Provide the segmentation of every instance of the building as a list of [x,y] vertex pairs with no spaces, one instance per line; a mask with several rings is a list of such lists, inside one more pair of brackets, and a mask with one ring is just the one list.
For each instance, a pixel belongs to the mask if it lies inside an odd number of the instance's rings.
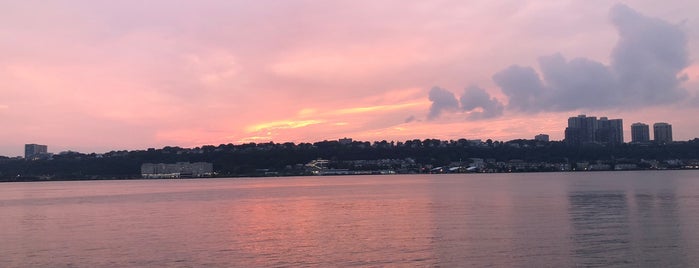
[[658,122],[660,123],[656,123],[653,125],[654,131],[654,141],[658,143],[669,143],[673,141],[672,134],[672,127],[670,124],[663,122]]
[[47,149],[47,145],[31,144],[25,144],[25,153],[24,155],[25,159],[30,160],[35,160],[43,158],[47,156],[48,154]]
[[548,142],[549,140],[549,135],[545,134],[539,134],[535,136],[534,139],[536,141]]
[[597,128],[597,121],[596,117],[588,117],[583,114],[576,117],[570,117],[568,120],[568,126],[565,130],[565,139],[566,143],[573,145],[579,145],[594,142]]
[[606,117],[601,117],[597,122],[597,127],[595,133],[595,141],[600,143],[609,144],[623,144],[623,119],[609,119]]
[[353,141],[353,139],[352,138],[348,138],[344,137],[346,138],[340,138],[338,141],[340,144],[345,145],[351,144]]
[[642,123],[638,122],[631,125],[631,136],[632,140],[630,141],[633,143],[646,143],[650,141],[649,129],[649,125]]
[[576,117],[570,117],[568,120],[568,126],[565,131],[565,142],[572,145],[579,145],[591,143],[614,144],[619,144],[623,143],[623,119],[609,119],[606,117],[597,118],[593,116],[589,117],[583,114]]
[[213,167],[212,163],[202,162],[188,163],[190,162],[179,162],[172,164],[159,163],[155,164],[151,163],[144,163],[141,167],[141,174],[143,178],[170,178],[193,177],[211,177],[213,174]]

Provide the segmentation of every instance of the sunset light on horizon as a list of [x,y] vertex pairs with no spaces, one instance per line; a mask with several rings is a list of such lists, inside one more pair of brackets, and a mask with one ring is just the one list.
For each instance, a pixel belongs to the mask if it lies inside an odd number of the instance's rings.
[[184,147],[255,142],[312,142],[346,137],[363,141],[402,141],[416,139],[530,139],[543,132],[554,140],[562,140],[568,117],[580,114],[623,119],[625,140],[629,141],[631,123],[672,123],[676,142],[699,137],[699,62],[699,2],[638,0],[618,2],[602,1],[261,1],[70,1],[0,1],[0,106],[0,156],[19,156],[27,143],[47,144],[51,153],[69,150],[89,153],[177,146]]

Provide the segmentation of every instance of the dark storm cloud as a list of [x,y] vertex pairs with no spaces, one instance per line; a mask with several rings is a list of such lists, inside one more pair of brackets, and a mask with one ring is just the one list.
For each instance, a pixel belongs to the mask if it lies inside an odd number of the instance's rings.
[[432,103],[429,110],[428,119],[434,119],[440,116],[443,111],[454,111],[458,110],[459,106],[458,102],[455,96],[452,92],[438,87],[433,87],[429,93],[429,99]]
[[502,115],[504,107],[496,98],[491,98],[489,94],[485,90],[476,86],[472,86],[465,89],[464,93],[461,95],[460,100],[462,111],[469,112],[468,119],[484,119],[493,118]]
[[578,109],[619,108],[666,104],[676,102],[688,96],[687,91],[680,86],[685,76],[680,73],[689,63],[687,39],[680,26],[645,16],[622,4],[611,8],[610,17],[619,34],[619,39],[611,54],[611,66],[584,58],[565,59],[560,53],[539,58],[540,75],[531,67],[511,66],[495,74],[492,78],[509,100],[508,109],[534,113],[544,111],[566,111]]

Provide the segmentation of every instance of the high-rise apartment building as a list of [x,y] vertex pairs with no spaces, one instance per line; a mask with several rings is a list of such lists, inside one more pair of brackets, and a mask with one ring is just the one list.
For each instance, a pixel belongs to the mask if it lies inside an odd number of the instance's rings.
[[597,122],[597,128],[595,137],[597,142],[603,143],[614,144],[623,144],[623,119],[609,119],[606,117],[601,117]]
[[650,141],[649,129],[649,125],[642,123],[638,122],[631,125],[631,134],[632,142],[635,143],[646,143]]
[[595,142],[607,144],[619,144],[623,143],[623,123],[622,119],[609,119],[606,117],[602,117],[598,120],[595,116],[589,117],[585,115],[580,115],[576,117],[570,117],[568,120],[568,126],[565,131],[565,141],[569,144],[578,145]]
[[595,136],[597,125],[596,121],[597,121],[596,117],[588,117],[583,114],[576,117],[570,117],[568,120],[568,126],[565,131],[565,139],[566,143],[570,144],[579,145],[585,143],[589,143],[595,141]]
[[47,146],[45,145],[33,144],[25,144],[25,159],[30,160],[38,159],[39,158],[47,154]]
[[673,141],[672,134],[672,127],[670,124],[663,122],[658,122],[660,123],[656,123],[653,125],[654,133],[654,141],[660,143],[668,143]]

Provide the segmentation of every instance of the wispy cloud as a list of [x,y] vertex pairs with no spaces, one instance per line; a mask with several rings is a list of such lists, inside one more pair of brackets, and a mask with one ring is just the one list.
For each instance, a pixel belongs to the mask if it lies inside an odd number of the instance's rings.
[[312,125],[320,124],[326,122],[323,120],[285,120],[283,121],[279,121],[262,123],[247,127],[246,130],[249,132],[254,132],[275,130],[284,129],[293,129],[305,127]]
[[381,105],[361,107],[346,108],[333,111],[328,114],[337,115],[343,115],[363,113],[378,112],[399,110],[429,104],[422,100],[421,102],[413,102],[396,104],[388,105]]

